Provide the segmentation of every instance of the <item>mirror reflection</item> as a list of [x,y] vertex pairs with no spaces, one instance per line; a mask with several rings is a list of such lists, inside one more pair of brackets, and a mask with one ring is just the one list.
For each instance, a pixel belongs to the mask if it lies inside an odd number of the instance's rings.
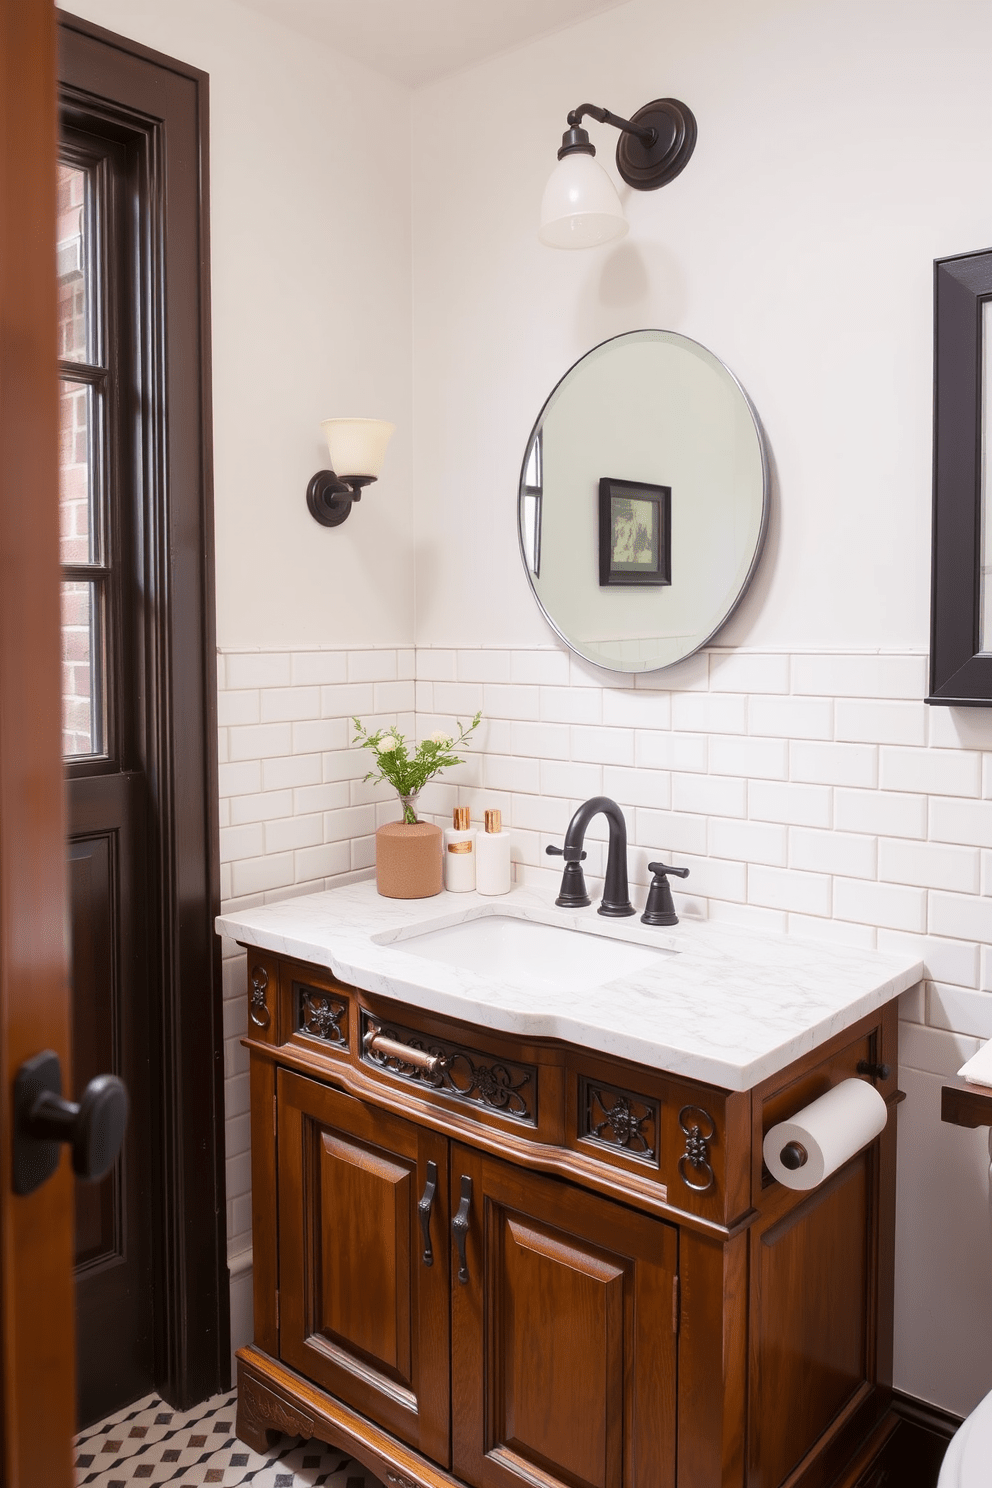
[[755,568],[765,530],[768,480],[763,438],[752,406],[730,370],[702,345],[673,332],[643,330],[612,338],[583,357],[562,379],[543,407],[527,446],[519,485],[519,534],[524,565],[536,597],[552,627],[572,650],[601,666],[621,672],[654,671],[683,659],[709,641],[737,606]]

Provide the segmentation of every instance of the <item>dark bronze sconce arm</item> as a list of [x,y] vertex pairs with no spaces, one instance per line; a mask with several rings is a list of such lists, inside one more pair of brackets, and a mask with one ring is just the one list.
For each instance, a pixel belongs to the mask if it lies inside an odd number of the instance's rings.
[[616,161],[618,172],[627,184],[639,190],[654,190],[668,183],[684,169],[694,150],[697,134],[696,120],[688,106],[676,99],[660,99],[645,105],[628,120],[600,106],[584,103],[567,114],[568,129],[563,135],[557,158],[574,153],[596,154],[581,120],[586,116],[617,128],[621,133],[617,148]]
[[374,482],[375,476],[349,476],[341,479],[332,470],[323,470],[316,473],[309,482],[306,495],[307,503],[311,515],[322,525],[333,527],[345,521],[350,514],[353,503],[360,500],[362,488]]

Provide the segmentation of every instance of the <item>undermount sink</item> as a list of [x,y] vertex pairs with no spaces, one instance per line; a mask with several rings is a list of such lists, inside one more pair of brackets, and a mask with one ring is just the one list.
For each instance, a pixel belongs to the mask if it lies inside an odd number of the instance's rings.
[[605,935],[503,915],[491,915],[448,926],[409,933],[391,942],[396,949],[534,990],[559,990],[564,986],[588,988],[608,983],[619,977],[660,965],[660,959],[674,954],[669,948],[632,943]]

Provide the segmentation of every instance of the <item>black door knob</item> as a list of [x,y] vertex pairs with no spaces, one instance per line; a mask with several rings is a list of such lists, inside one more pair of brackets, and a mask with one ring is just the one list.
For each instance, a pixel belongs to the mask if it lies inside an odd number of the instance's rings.
[[89,1082],[78,1104],[61,1097],[61,1071],[58,1056],[52,1051],[45,1051],[20,1066],[14,1088],[15,1121],[13,1163],[13,1184],[16,1194],[30,1194],[54,1172],[59,1162],[59,1143],[71,1143],[73,1170],[79,1178],[94,1181],[103,1178],[113,1165],[122,1145],[128,1114],[128,1094],[122,1081],[112,1074],[100,1075]]

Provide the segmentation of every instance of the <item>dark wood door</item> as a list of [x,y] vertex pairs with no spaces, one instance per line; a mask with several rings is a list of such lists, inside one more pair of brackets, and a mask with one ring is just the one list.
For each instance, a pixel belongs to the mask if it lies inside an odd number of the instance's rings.
[[463,1273],[458,1255],[452,1285],[452,1403],[454,1472],[478,1488],[507,1488],[524,1483],[559,1488],[671,1488],[675,1475],[676,1347],[674,1291],[677,1268],[677,1230],[554,1178],[525,1172],[459,1146],[452,1146],[450,1168],[453,1207],[462,1200],[464,1179],[471,1182]]
[[[449,1464],[449,1304],[447,1139],[296,1074],[278,1072],[278,1129],[280,1357],[313,1381],[445,1467]],[[431,1201],[425,1236],[418,1206],[423,1199]]]
[[48,1048],[58,1052],[65,1081],[69,1071],[69,1009],[65,954],[64,830],[60,750],[58,575],[56,308],[54,267],[56,155],[54,9],[35,0],[0,0],[0,1054],[5,1082],[0,1107],[0,1475],[4,1488],[68,1488],[72,1481],[71,1439],[74,1413],[74,1343],[72,1313],[72,1178],[65,1156],[54,1177],[26,1197],[14,1195],[11,1176],[13,1083],[20,1064]]

